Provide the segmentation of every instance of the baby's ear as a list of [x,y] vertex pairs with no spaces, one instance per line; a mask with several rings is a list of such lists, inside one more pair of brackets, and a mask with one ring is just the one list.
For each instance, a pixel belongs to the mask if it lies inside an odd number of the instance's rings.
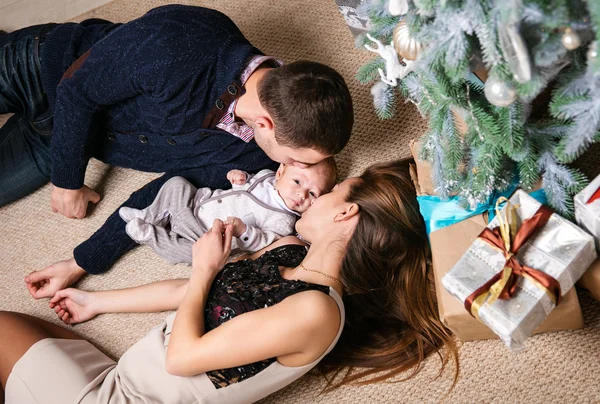
[[283,163],[282,162],[277,170],[276,175],[276,179],[279,179],[283,174],[285,170],[286,165]]

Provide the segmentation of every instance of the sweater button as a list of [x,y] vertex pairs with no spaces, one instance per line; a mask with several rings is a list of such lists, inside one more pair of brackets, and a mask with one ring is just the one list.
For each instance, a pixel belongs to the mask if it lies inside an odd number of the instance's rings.
[[139,141],[144,144],[147,144],[148,142],[148,138],[144,135],[140,135],[139,137]]
[[219,99],[215,102],[215,106],[220,110],[222,110],[224,107],[225,106],[223,101],[220,99]]
[[223,200],[219,199],[218,198],[217,203],[222,203],[222,201]]
[[175,145],[177,144],[175,140],[171,138],[169,138],[168,140],[167,138],[167,143],[170,145]]
[[237,94],[238,90],[237,89],[234,85],[229,85],[227,89],[230,94],[233,95]]
[[108,132],[107,134],[107,138],[112,141],[113,141],[117,138],[116,137],[113,132]]

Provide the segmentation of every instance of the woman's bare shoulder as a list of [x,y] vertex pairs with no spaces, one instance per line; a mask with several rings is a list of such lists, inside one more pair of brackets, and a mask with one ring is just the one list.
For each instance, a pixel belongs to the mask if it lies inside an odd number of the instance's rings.
[[342,320],[339,307],[332,297],[320,291],[314,290],[310,290],[297,293],[285,299],[279,304],[285,314],[281,317],[292,320],[287,326],[293,331],[293,338],[299,338],[297,345],[302,354],[287,355],[278,357],[279,362],[287,366],[301,366],[312,362],[321,356],[324,351],[332,344],[341,325]]

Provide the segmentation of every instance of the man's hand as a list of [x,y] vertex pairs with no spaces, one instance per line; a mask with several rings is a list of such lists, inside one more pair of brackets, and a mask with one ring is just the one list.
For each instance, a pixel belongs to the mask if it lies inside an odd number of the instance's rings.
[[246,184],[247,178],[246,173],[240,170],[234,170],[236,169],[229,171],[227,175],[227,179],[231,182],[232,185],[242,185]]
[[30,294],[36,299],[49,297],[53,297],[58,291],[64,289],[77,281],[80,277],[86,273],[81,267],[79,267],[73,258],[68,260],[60,261],[41,270],[32,272],[25,277],[25,282]]
[[90,202],[95,204],[101,200],[100,195],[88,187],[84,185],[81,189],[75,190],[66,189],[55,186],[54,185],[51,194],[51,207],[53,212],[57,213],[57,212],[69,218],[75,218],[80,219],[86,216],[88,204]]

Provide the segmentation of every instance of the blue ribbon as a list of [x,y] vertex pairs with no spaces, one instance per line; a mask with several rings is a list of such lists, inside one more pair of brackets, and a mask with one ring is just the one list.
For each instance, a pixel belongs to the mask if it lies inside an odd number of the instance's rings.
[[[476,215],[488,212],[489,222],[495,217],[495,205],[497,200],[501,197],[509,198],[517,188],[516,183],[512,183],[507,189],[502,192],[494,191],[490,196],[487,202],[479,204],[473,209],[462,207],[459,197],[452,197],[445,200],[435,196],[418,196],[417,199],[420,207],[420,211],[425,221],[428,235],[432,232],[451,225]],[[530,195],[542,204],[547,204],[546,196],[543,188],[530,193]]]

